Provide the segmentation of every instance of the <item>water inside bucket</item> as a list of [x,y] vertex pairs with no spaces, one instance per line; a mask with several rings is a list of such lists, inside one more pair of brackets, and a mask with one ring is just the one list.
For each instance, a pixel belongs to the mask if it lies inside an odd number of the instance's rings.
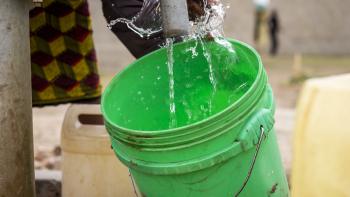
[[[213,41],[207,42],[203,42],[204,47],[196,42],[191,41],[174,45],[173,52],[173,80],[174,78],[173,88],[175,95],[173,99],[177,111],[173,114],[169,113],[169,107],[171,102],[169,80],[170,77],[168,67],[167,49],[162,49],[143,58],[137,61],[113,80],[111,87],[105,96],[107,105],[105,108],[107,113],[113,123],[120,127],[135,130],[149,131],[164,130],[185,126],[198,122],[215,115],[234,103],[245,94],[254,82],[258,71],[258,61],[253,53],[239,46],[235,46],[238,58],[232,55],[231,51],[226,47]],[[210,72],[216,76],[217,85],[213,86],[210,76]],[[211,66],[208,65],[208,61],[204,51],[207,48],[211,58]],[[187,51],[192,48],[197,56]],[[176,120],[176,125],[170,123],[174,117]]]

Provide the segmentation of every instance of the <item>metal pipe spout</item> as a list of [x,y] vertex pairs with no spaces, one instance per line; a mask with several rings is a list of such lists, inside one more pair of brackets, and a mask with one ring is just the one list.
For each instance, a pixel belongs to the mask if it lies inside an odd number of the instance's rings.
[[162,15],[162,24],[164,33],[166,37],[172,37],[188,35],[190,30],[189,21],[188,9],[187,2],[186,0],[160,0]]

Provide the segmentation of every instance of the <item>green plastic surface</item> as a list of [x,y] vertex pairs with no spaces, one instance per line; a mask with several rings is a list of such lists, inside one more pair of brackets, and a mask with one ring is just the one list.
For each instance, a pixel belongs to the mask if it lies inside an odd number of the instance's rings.
[[[266,137],[263,141],[251,178],[240,196],[289,196],[288,185],[284,173],[273,127],[274,102],[271,89],[267,82],[267,77],[259,56],[252,48],[245,44],[237,41],[229,40],[234,45],[238,58],[225,48],[214,42],[205,42],[205,47],[210,51],[211,61],[218,84],[216,95],[212,95],[213,87],[209,79],[208,61],[203,55],[202,47],[192,41],[174,45],[174,59],[175,95],[177,128],[169,128],[169,84],[166,49],[162,49],[141,58],[115,77],[104,92],[102,100],[102,111],[107,129],[111,137],[113,149],[120,160],[129,167],[134,178],[143,196],[150,197],[164,196],[175,197],[189,196],[194,197],[224,197],[233,196],[238,192],[246,177],[259,139],[260,127],[264,127]],[[192,59],[192,53],[186,49],[194,46],[198,55]],[[211,113],[204,110],[209,108],[208,102],[211,98]],[[186,111],[191,110],[192,114],[190,117]]]

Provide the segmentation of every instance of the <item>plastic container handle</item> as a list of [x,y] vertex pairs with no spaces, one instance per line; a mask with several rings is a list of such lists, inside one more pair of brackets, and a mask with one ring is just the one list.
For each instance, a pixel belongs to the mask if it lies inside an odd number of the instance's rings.
[[272,130],[274,125],[274,118],[271,110],[269,109],[262,109],[253,115],[248,122],[246,126],[241,133],[238,138],[238,140],[241,144],[243,150],[245,151],[249,150],[254,146],[258,144],[260,138],[261,132],[258,128],[259,128],[263,127],[265,132],[265,136],[268,136],[270,130]]
[[[76,105],[71,105],[68,109],[65,116],[63,126],[63,131],[66,132],[72,132],[68,135],[73,136],[78,135],[87,136],[85,135],[92,136],[108,136],[108,135],[103,124],[101,124],[97,117],[100,116],[102,117],[99,105],[82,105],[78,104]],[[90,124],[88,119],[92,120],[95,119],[95,120],[90,122]]]

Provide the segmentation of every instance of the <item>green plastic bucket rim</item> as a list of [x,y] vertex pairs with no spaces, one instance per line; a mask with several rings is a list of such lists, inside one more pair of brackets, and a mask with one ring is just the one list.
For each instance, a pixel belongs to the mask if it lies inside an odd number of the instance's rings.
[[192,172],[197,171],[208,168],[223,162],[235,156],[236,156],[244,150],[239,142],[235,142],[231,146],[213,154],[198,158],[181,162],[165,163],[159,163],[144,161],[143,160],[131,159],[127,157],[118,150],[118,148],[114,148],[116,154],[119,159],[127,166],[133,169],[136,169],[143,172],[155,175],[183,174]]
[[[122,71],[115,76],[110,82],[105,90],[102,95],[101,104],[101,111],[106,122],[110,126],[115,128],[112,130],[116,130],[126,133],[131,136],[148,136],[146,137],[161,136],[175,134],[188,129],[201,127],[206,125],[208,122],[212,122],[229,113],[232,111],[240,111],[236,109],[238,108],[251,96],[255,93],[256,89],[259,89],[259,85],[262,78],[267,81],[267,77],[263,70],[263,66],[261,58],[257,51],[249,45],[243,42],[232,39],[226,39],[230,42],[243,47],[247,49],[254,54],[258,63],[258,72],[256,78],[254,82],[249,89],[243,96],[220,112],[206,118],[202,120],[188,125],[174,128],[161,130],[145,131],[125,128],[113,122],[108,116],[104,107],[104,103],[106,102],[106,98],[112,87],[120,78],[124,73],[128,72],[129,69],[140,62],[142,62],[144,59],[152,57],[153,54],[158,53],[162,50],[167,50],[164,48],[159,49],[148,54],[137,60],[128,66]],[[177,46],[190,44],[188,43],[195,41],[193,40],[185,42],[179,43],[174,44],[174,48]],[[260,89],[265,88],[260,85]]]
[[116,145],[112,139],[112,146],[114,150],[117,157],[127,166],[134,169],[147,173],[155,175],[183,174],[201,170],[217,165],[237,156],[242,153],[253,149],[259,140],[259,132],[261,127],[265,129],[264,140],[268,139],[269,135],[273,129],[274,121],[272,109],[263,109],[259,110],[253,117],[250,117],[251,124],[248,123],[245,128],[241,132],[237,140],[228,146],[210,154],[203,156],[182,161],[172,162],[154,162],[132,158],[127,157]]
[[[125,138],[119,137],[120,134],[115,134],[109,131],[111,129],[107,124],[107,130],[113,140],[116,140],[126,144],[128,144],[141,150],[148,151],[166,151],[184,148],[199,144],[212,139],[223,134],[227,132],[238,124],[240,119],[253,111],[254,111],[254,103],[248,107],[241,105],[241,107],[246,110],[240,112],[238,116],[235,114],[229,114],[228,119],[229,121],[225,120],[221,120],[215,124],[208,125],[204,128],[197,128],[199,134],[194,137],[190,138],[189,135],[191,135],[195,132],[180,133],[179,136],[170,136],[155,138],[154,137],[150,138],[138,138],[133,135],[133,141],[130,141],[130,136],[125,135]],[[270,110],[273,115],[274,113],[275,107],[272,101],[273,99],[268,104],[265,108]],[[177,137],[184,137],[184,140],[173,140]],[[271,92],[271,87],[267,85],[267,91]],[[221,124],[221,127],[214,127],[218,125],[216,124]],[[247,102],[244,104],[251,104],[251,102]],[[205,131],[210,130],[209,132],[202,132]],[[154,142],[157,141],[158,143]],[[147,143],[144,142],[147,141]]]

